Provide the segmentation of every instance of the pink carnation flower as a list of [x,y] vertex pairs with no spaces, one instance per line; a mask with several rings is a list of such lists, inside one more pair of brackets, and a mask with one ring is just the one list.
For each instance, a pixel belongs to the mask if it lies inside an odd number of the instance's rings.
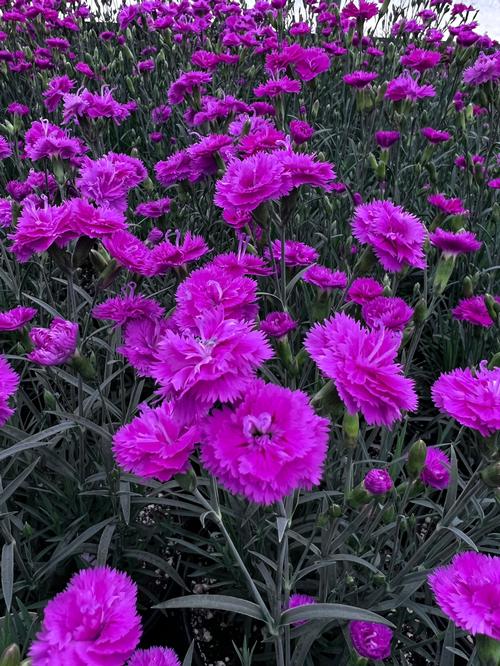
[[431,85],[419,85],[416,80],[407,74],[404,74],[390,81],[386,89],[385,98],[395,102],[406,100],[414,102],[425,98],[434,97],[436,93],[435,88]]
[[145,650],[137,650],[132,656],[127,666],[181,666],[181,663],[173,650],[169,648],[155,647]]
[[298,153],[291,151],[280,151],[273,154],[280,160],[283,166],[285,175],[291,178],[292,187],[295,188],[305,185],[322,188],[326,191],[330,191],[334,188],[332,181],[337,177],[332,165],[327,162],[318,162],[313,155],[305,153]]
[[78,324],[59,318],[54,318],[49,328],[32,328],[29,335],[34,348],[26,357],[30,360],[44,366],[61,365],[67,362],[74,354],[76,349],[78,334]]
[[356,207],[353,221],[353,234],[357,240],[370,245],[383,267],[389,271],[397,272],[408,266],[419,268],[425,268],[426,262],[423,249],[426,235],[426,230],[422,222],[415,216],[389,201],[378,201],[360,205]]
[[254,379],[247,387],[242,402],[237,405],[234,410],[228,407],[215,411],[206,421],[201,449],[202,461],[209,471],[216,476],[222,485],[231,491],[259,504],[270,504],[281,499],[297,488],[310,488],[320,482],[327,449],[328,435],[328,421],[316,415],[309,403],[308,397],[302,391],[295,391]]
[[402,331],[413,316],[413,309],[405,303],[403,299],[396,297],[390,297],[378,296],[362,304],[362,316],[368,326],[372,329],[382,327],[398,332]]
[[151,249],[142,241],[128,231],[124,230],[115,233],[102,239],[103,245],[112,257],[122,266],[133,272],[146,277],[154,276],[155,270]]
[[301,120],[292,120],[289,125],[290,129],[290,133],[295,144],[297,145],[301,145],[309,140],[313,136],[314,132],[314,128],[305,121]]
[[432,447],[427,448],[424,467],[420,475],[420,478],[424,484],[436,489],[442,490],[448,487],[451,478],[450,471],[451,464],[450,460],[445,453],[438,448]]
[[347,300],[362,305],[370,301],[383,294],[383,285],[374,279],[372,278],[356,278],[353,282],[347,293]]
[[422,135],[432,144],[437,144],[445,142],[451,140],[451,134],[445,131],[436,130],[430,127],[426,127],[421,129]]
[[[459,303],[452,311],[453,317],[458,320],[465,321],[469,323],[487,328],[492,327],[494,323],[487,309],[483,296],[480,295],[462,299]],[[500,302],[500,297],[495,297],[496,302]]]
[[164,198],[152,201],[144,202],[138,205],[134,211],[135,215],[142,216],[152,219],[157,219],[161,217],[170,210],[171,200],[168,196]]
[[136,610],[137,587],[126,574],[107,567],[99,567],[81,571],[72,577],[66,589],[51,600],[45,608],[42,626],[31,647],[29,653],[33,666],[42,666],[46,664],[64,664],[68,666],[122,666],[132,654],[139,641],[141,633],[141,622]]
[[9,405],[9,399],[17,390],[20,383],[20,377],[12,368],[4,357],[0,355],[0,427],[3,426],[15,411]]
[[391,653],[391,642],[393,634],[392,630],[388,627],[379,623],[360,621],[353,621],[349,623],[349,632],[352,643],[357,653],[362,657],[375,660],[382,660],[389,657]]
[[347,285],[347,275],[341,271],[333,271],[327,267],[316,264],[311,266],[303,273],[302,278],[305,282],[314,285],[323,291],[330,291],[333,289],[344,289]]
[[182,241],[181,236],[177,230],[174,244],[168,238],[154,247],[151,253],[151,257],[154,275],[163,275],[173,268],[186,266],[188,262],[194,261],[200,258],[210,251],[203,237],[193,235],[187,231]]
[[48,88],[43,92],[44,103],[48,111],[52,113],[57,107],[65,94],[75,87],[75,82],[65,75],[59,77],[55,77],[49,81]]
[[0,160],[6,159],[12,155],[12,149],[8,141],[2,136],[0,136]]
[[161,319],[144,318],[142,319],[134,319],[128,322],[125,329],[124,342],[121,346],[117,348],[117,352],[122,354],[139,375],[144,376],[152,376],[153,371],[153,367],[156,362],[156,354],[157,348],[165,332],[169,327],[169,322]]
[[434,404],[439,410],[455,419],[461,424],[476,430],[486,437],[500,429],[500,395],[498,391],[500,380],[500,368],[487,369],[486,361],[482,361],[478,370],[464,369],[456,369],[448,373],[442,374],[432,387],[432,396]]
[[[296,593],[291,595],[287,606],[287,609],[297,608],[298,607],[316,604],[317,602],[315,598],[309,595]],[[292,623],[292,626],[302,626],[307,624],[307,620],[303,620]]]
[[374,81],[379,75],[375,72],[371,72],[363,70],[358,70],[343,76],[343,80],[347,85],[360,89],[364,88]]
[[0,331],[13,331],[21,328],[34,318],[37,313],[37,310],[29,307],[18,306],[6,312],[0,312]]
[[[317,250],[310,246],[299,241],[285,240],[284,257],[285,265],[291,267],[308,266],[316,262],[319,257]],[[280,240],[274,240],[271,245],[272,257],[276,263],[278,271],[280,267],[282,251],[282,244]],[[267,247],[264,254],[266,258],[271,262],[271,253]]]
[[94,308],[91,314],[97,319],[104,319],[113,321],[116,326],[126,326],[130,321],[148,319],[154,320],[160,318],[164,315],[165,311],[156,300],[135,293],[135,285],[130,284],[128,289],[124,289],[122,295],[109,298],[105,301]]
[[270,337],[281,338],[287,335],[286,334],[297,327],[297,322],[286,312],[270,312],[262,322],[261,320],[260,329]]
[[390,426],[394,421],[400,418],[402,410],[414,411],[417,406],[417,398],[414,387],[414,382],[402,375],[401,366],[395,362],[401,337],[383,328],[369,331],[352,318],[340,312],[321,324],[316,324],[308,333],[305,340],[305,347],[322,372],[333,380],[340,396],[351,414],[360,410],[369,424]]
[[295,72],[302,81],[310,81],[329,69],[330,65],[330,59],[325,50],[319,47],[311,47],[309,48],[303,48],[299,56],[295,59],[294,66]]
[[363,483],[364,488],[372,495],[386,495],[394,486],[393,480],[387,470],[381,469],[371,469],[365,476]]
[[411,48],[400,59],[401,64],[408,69],[414,70],[422,73],[429,69],[433,69],[441,61],[441,52],[417,48]]
[[364,0],[359,0],[358,5],[351,1],[342,9],[342,18],[347,19],[353,18],[357,20],[367,20],[377,15],[378,13],[378,7],[376,3],[371,3]]
[[442,611],[460,628],[473,635],[481,634],[500,641],[500,617],[498,605],[498,596],[500,588],[500,557],[474,552],[464,552],[456,555],[448,566],[438,567],[428,578],[429,584]]
[[13,212],[12,201],[7,198],[0,198],[0,228],[4,228],[10,226],[13,220]]
[[67,201],[66,213],[69,217],[67,222],[75,236],[85,236],[100,239],[108,235],[113,234],[118,231],[126,230],[127,226],[124,216],[121,212],[112,208],[102,207],[96,208],[84,199],[77,198]]
[[491,81],[494,83],[500,80],[500,51],[495,51],[493,54],[489,55],[481,53],[473,65],[465,69],[463,76],[464,83],[475,86],[487,83]]
[[267,276],[271,274],[272,270],[265,261],[261,257],[245,252],[240,249],[237,253],[231,252],[223,254],[217,255],[211,263],[214,266],[221,269],[228,275],[236,277],[245,275],[262,276]]
[[299,93],[301,89],[301,85],[300,81],[292,79],[287,76],[275,79],[270,79],[264,83],[254,88],[254,94],[258,97],[265,97],[274,98],[285,93],[290,94],[294,94]]
[[379,131],[375,132],[375,140],[380,148],[387,149],[395,143],[400,140],[400,132],[396,131],[386,130],[388,131]]
[[80,140],[69,136],[66,131],[61,128],[50,123],[46,120],[34,122],[26,133],[24,138],[26,155],[33,161],[39,160],[43,158],[59,158],[65,160],[69,160],[83,154],[86,150],[85,146]]
[[233,403],[240,398],[251,382],[258,367],[272,356],[272,351],[262,332],[253,330],[251,324],[233,319],[225,319],[223,310],[219,308],[206,311],[193,322],[192,330],[179,333],[170,330],[166,331],[157,348],[157,360],[152,373],[161,386],[161,393],[167,397],[177,399],[177,405],[188,418],[207,411],[216,401]]
[[199,430],[194,426],[181,426],[176,419],[174,405],[166,401],[159,407],[152,409],[147,406],[142,407],[141,414],[119,429],[113,437],[113,450],[116,461],[126,471],[145,478],[155,478],[165,483],[178,474],[184,473],[188,468],[190,455],[194,452],[195,446],[199,439]]
[[428,236],[431,244],[442,250],[443,254],[450,256],[456,256],[463,253],[475,252],[481,248],[482,242],[477,240],[476,235],[472,232],[462,230],[455,233],[438,228]]
[[439,193],[437,194],[429,195],[427,202],[447,215],[460,215],[467,216],[469,212],[464,206],[462,200],[458,198],[448,198],[444,195]]
[[183,73],[176,81],[174,81],[171,85],[168,91],[168,102],[172,105],[177,105],[184,101],[187,95],[192,95],[194,91],[200,89],[204,92],[204,86],[212,81],[211,75],[205,72],[197,71],[191,71]]

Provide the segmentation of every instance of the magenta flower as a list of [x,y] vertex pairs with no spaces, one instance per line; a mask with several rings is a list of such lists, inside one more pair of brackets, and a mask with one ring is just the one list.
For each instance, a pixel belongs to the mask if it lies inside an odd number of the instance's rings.
[[64,204],[57,206],[53,206],[46,204],[40,208],[30,201],[23,206],[15,231],[7,237],[12,241],[11,249],[18,261],[23,263],[29,260],[34,253],[43,253],[55,243],[62,247],[74,238],[78,237],[78,233],[71,230],[68,218],[68,206]]
[[[458,320],[465,321],[469,323],[487,328],[490,328],[494,323],[487,309],[483,296],[480,295],[462,299],[459,303],[452,311],[453,317]],[[496,302],[500,302],[500,297],[495,297]]]
[[237,277],[245,275],[262,276],[266,276],[271,274],[272,270],[262,258],[256,255],[251,254],[240,249],[237,253],[231,252],[223,254],[217,255],[210,264],[219,268],[229,275]]
[[375,72],[371,72],[363,70],[358,70],[351,73],[344,75],[343,78],[344,83],[357,89],[361,89],[364,88],[374,81],[379,75]]
[[328,192],[333,189],[333,181],[336,177],[335,171],[330,163],[317,161],[314,156],[306,153],[297,153],[291,151],[280,151],[273,154],[280,160],[283,166],[285,175],[291,177],[292,186],[294,189],[303,185],[308,185],[321,188]]
[[6,228],[12,224],[13,218],[12,201],[7,198],[0,198],[0,228]]
[[204,91],[204,86],[212,81],[211,75],[205,72],[199,71],[191,71],[183,73],[176,81],[174,81],[171,85],[168,91],[168,104],[175,105],[182,103],[186,98],[186,96],[191,95],[197,90]]
[[137,650],[132,656],[126,666],[181,666],[181,662],[174,651],[170,648],[155,647],[145,650]]
[[488,186],[492,189],[500,189],[500,177],[496,178],[495,178],[488,181]]
[[113,438],[113,450],[116,461],[124,470],[145,478],[155,478],[165,483],[178,474],[184,473],[189,465],[189,457],[193,453],[200,436],[198,428],[194,426],[182,426],[176,419],[174,404],[164,401],[161,406],[153,409],[147,406],[143,406],[140,415],[134,418],[131,423],[125,425],[116,432]]
[[[286,266],[291,267],[308,266],[316,262],[319,256],[318,252],[312,247],[299,241],[285,240],[284,257]],[[279,270],[281,261],[282,249],[282,245],[280,240],[274,240],[271,245],[272,257],[276,263],[277,270]],[[271,253],[267,247],[264,254],[266,258],[271,262]]]
[[437,144],[442,143],[448,141],[452,138],[450,133],[444,131],[436,130],[430,127],[426,127],[421,129],[422,135],[432,144]]
[[363,483],[365,489],[372,495],[386,495],[394,486],[393,480],[387,470],[381,469],[371,469],[365,476]]
[[296,489],[303,488],[309,489],[320,482],[327,449],[328,435],[328,421],[316,415],[309,403],[308,397],[302,391],[294,391],[255,379],[247,387],[242,401],[233,409],[228,407],[215,411],[206,421],[201,449],[202,461],[209,471],[216,476],[222,485],[231,491],[259,504],[270,504],[281,499]]
[[458,198],[448,198],[444,195],[439,193],[437,194],[429,195],[427,202],[447,215],[460,215],[467,216],[469,212],[464,206],[462,200]]
[[28,307],[18,306],[6,312],[0,312],[0,331],[13,331],[21,328],[34,318],[37,313],[37,309]]
[[389,82],[385,95],[385,98],[395,102],[406,100],[413,102],[426,98],[434,97],[436,93],[435,88],[431,85],[419,85],[416,80],[406,73]]
[[[291,595],[288,602],[287,609],[296,608],[302,606],[312,605],[317,603],[316,599],[312,596],[303,594],[296,593]],[[302,626],[306,624],[308,620],[303,620],[292,623],[292,626]]]
[[500,641],[500,622],[498,606],[498,590],[500,586],[500,557],[474,552],[457,553],[449,565],[437,568],[428,578],[429,584],[442,611],[460,628],[473,635],[481,634]]
[[450,471],[451,464],[450,460],[445,453],[438,448],[434,447],[428,447],[427,449],[424,467],[420,475],[420,478],[424,484],[436,489],[442,490],[448,487],[451,478]]
[[127,226],[123,213],[116,209],[105,207],[95,207],[86,200],[78,198],[66,201],[66,214],[68,217],[67,223],[72,233],[76,236],[85,236],[100,239],[116,232],[126,230]]
[[126,326],[130,321],[148,319],[154,320],[160,318],[164,315],[165,311],[156,300],[135,293],[135,285],[131,284],[128,288],[124,289],[122,295],[109,298],[105,301],[93,308],[92,315],[97,319],[112,320],[116,326]]
[[282,76],[284,77],[273,79],[269,79],[255,88],[253,92],[258,98],[265,97],[274,98],[284,94],[295,94],[299,93],[301,89],[301,85],[300,81],[292,79],[287,76]]
[[78,334],[78,324],[59,318],[54,318],[49,328],[32,328],[29,335],[34,348],[26,357],[30,360],[44,366],[61,365],[69,361],[74,354],[76,349]]
[[462,230],[456,233],[446,231],[440,228],[436,228],[435,232],[431,233],[429,237],[431,244],[441,249],[444,255],[451,256],[456,256],[463,253],[475,252],[481,248],[482,242],[477,240],[476,235],[472,232]]
[[185,266],[189,262],[197,260],[209,252],[209,249],[203,237],[191,235],[190,231],[186,233],[182,241],[180,233],[177,229],[175,236],[175,243],[171,242],[168,238],[156,245],[151,252],[152,269],[154,275],[162,275],[168,272],[172,268]]
[[356,651],[360,656],[368,659],[381,660],[389,657],[391,653],[391,642],[393,634],[392,630],[388,627],[379,623],[360,621],[353,621],[349,623],[349,632],[352,643]]
[[154,168],[157,180],[166,188],[178,182],[191,179],[192,173],[192,160],[188,148],[175,153],[166,160],[157,162]]
[[24,116],[29,115],[30,111],[29,107],[23,104],[17,102],[13,102],[7,106],[7,112],[13,115],[16,115],[20,117]]
[[286,336],[289,332],[297,327],[297,322],[286,312],[277,311],[269,313],[264,320],[261,321],[260,328],[264,333],[271,337],[280,338]]
[[2,136],[0,136],[0,160],[6,159],[12,155],[12,149],[8,141]]
[[314,128],[305,121],[301,120],[292,120],[289,125],[291,137],[296,145],[301,145],[309,140],[313,136],[314,132]]
[[122,354],[139,375],[144,376],[152,376],[153,368],[156,361],[156,351],[165,331],[171,326],[170,322],[162,319],[142,318],[144,319],[134,319],[128,322],[125,329],[124,342],[121,346],[117,348],[117,352]]
[[401,206],[397,206],[390,201],[374,201],[367,204],[362,204],[356,207],[353,222],[353,234],[357,240],[370,245],[382,265],[386,270],[396,272],[400,271],[406,266],[412,266],[418,268],[424,268],[426,264],[423,248],[426,235],[426,231],[422,222],[414,215],[405,211]]
[[390,297],[378,296],[362,304],[361,310],[363,318],[368,326],[373,329],[383,327],[396,332],[401,332],[413,316],[413,309],[405,303],[403,299],[396,297]]
[[333,289],[344,289],[347,285],[347,275],[341,271],[333,271],[327,267],[316,264],[311,266],[303,273],[302,278],[305,282],[314,285],[323,291],[330,291]]
[[295,72],[302,81],[310,81],[329,69],[330,65],[330,59],[325,50],[319,47],[312,47],[308,48],[302,48],[299,56],[293,62]]
[[50,123],[46,120],[35,121],[26,132],[24,137],[25,145],[25,150],[27,157],[34,161],[44,158],[59,158],[65,160],[69,160],[83,154],[87,149],[80,139],[69,136],[67,132],[61,128]]
[[410,48],[407,53],[400,58],[401,64],[408,69],[414,70],[422,73],[429,69],[433,69],[441,61],[441,52],[417,48]]
[[475,86],[491,82],[496,83],[500,78],[500,51],[496,51],[489,56],[481,52],[473,65],[465,69],[463,76],[464,83]]
[[190,331],[179,333],[167,329],[157,348],[157,359],[152,374],[160,385],[162,394],[169,398],[177,399],[177,405],[184,415],[192,419],[194,415],[206,412],[216,401],[232,403],[239,399],[245,392],[252,381],[257,368],[272,356],[272,351],[262,332],[253,330],[250,323],[225,318],[223,309],[219,308],[207,311],[197,318]]
[[439,410],[455,419],[461,424],[476,430],[486,437],[500,429],[500,396],[498,390],[500,379],[500,368],[487,369],[486,361],[482,361],[478,370],[464,369],[456,369],[448,373],[442,374],[432,387],[432,396],[434,404]]
[[119,231],[102,239],[103,244],[105,248],[114,259],[122,266],[131,271],[147,277],[154,275],[155,271],[151,249],[147,247],[145,243],[128,231]]
[[383,328],[369,331],[353,319],[341,312],[321,324],[316,324],[308,333],[305,340],[305,347],[318,366],[326,376],[333,380],[340,396],[350,413],[361,411],[368,423],[388,426],[401,417],[402,410],[414,411],[417,406],[417,397],[414,387],[414,382],[402,375],[401,366],[395,362],[401,337]]
[[374,279],[372,278],[356,278],[353,282],[347,293],[347,300],[362,305],[370,301],[383,294],[383,285]]
[[29,653],[33,666],[58,663],[70,666],[81,666],[85,664],[99,666],[122,666],[131,655],[139,642],[141,631],[141,622],[136,610],[137,587],[126,574],[107,567],[99,567],[81,571],[72,577],[66,589],[51,600],[45,608],[42,627],[31,646]]
[[343,9],[341,14],[343,19],[367,20],[377,15],[378,13],[378,7],[376,3],[371,3],[364,0],[359,0],[358,5],[351,1]]
[[55,77],[49,81],[48,88],[43,92],[44,103],[48,111],[51,112],[55,110],[65,94],[74,88],[75,82],[65,75],[59,77]]
[[14,409],[9,406],[9,399],[17,390],[20,383],[20,376],[12,369],[10,365],[4,357],[0,355],[0,427],[4,425],[14,412]]

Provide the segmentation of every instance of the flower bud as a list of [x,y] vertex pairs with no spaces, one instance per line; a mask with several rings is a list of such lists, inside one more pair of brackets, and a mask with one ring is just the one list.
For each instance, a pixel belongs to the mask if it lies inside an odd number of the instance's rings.
[[476,637],[476,645],[478,650],[479,658],[481,666],[500,666],[500,641],[484,635],[478,634]]
[[371,501],[373,496],[366,490],[363,484],[360,484],[351,491],[346,498],[347,503],[353,508],[358,508],[363,505],[367,504]]
[[175,476],[175,480],[184,491],[192,492],[196,489],[197,485],[197,478],[195,473],[192,467],[184,474],[179,474]]
[[372,170],[373,170],[375,174],[378,168],[378,163],[373,153],[371,151],[368,156],[368,161],[370,166]]
[[314,121],[317,117],[319,110],[320,104],[319,99],[316,99],[313,104],[311,108],[311,116]]
[[427,446],[423,440],[417,440],[410,448],[406,465],[407,472],[410,479],[417,479],[420,475],[424,467],[427,453]]
[[484,300],[486,307],[491,318],[494,323],[498,323],[498,315],[497,304],[495,300],[490,294],[485,294]]
[[19,648],[16,644],[12,644],[5,649],[0,658],[0,666],[19,666],[20,662],[20,652]]
[[85,381],[90,381],[94,379],[96,375],[96,369],[88,358],[81,356],[77,350],[72,360],[72,365]]
[[443,253],[438,263],[433,284],[433,288],[436,294],[439,295],[443,293],[452,274],[455,262],[455,256],[447,256]]
[[496,488],[500,488],[500,462],[496,462],[491,464],[487,467],[481,472],[481,477],[484,483],[489,487]]
[[45,389],[43,395],[45,408],[49,411],[56,411],[57,407],[57,402],[53,393]]
[[473,283],[471,277],[467,275],[464,279],[463,282],[463,293],[466,298],[469,298],[473,296],[474,292]]
[[75,249],[73,253],[72,262],[74,268],[79,268],[84,264],[88,257],[94,243],[94,239],[89,238],[85,236],[81,236],[76,242]]
[[421,324],[426,321],[428,315],[428,311],[426,302],[424,298],[420,298],[417,304],[414,309],[413,319],[416,324]]
[[357,412],[354,414],[350,414],[346,409],[344,416],[342,425],[344,445],[347,448],[355,448],[357,443],[359,432],[359,416]]

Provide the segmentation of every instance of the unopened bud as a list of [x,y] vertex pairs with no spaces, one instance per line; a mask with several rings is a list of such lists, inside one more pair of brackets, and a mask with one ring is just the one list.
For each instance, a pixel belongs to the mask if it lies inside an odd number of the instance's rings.
[[197,477],[192,467],[187,472],[183,474],[179,474],[175,476],[175,480],[183,490],[191,492],[195,490],[197,486]]
[[360,484],[351,491],[348,495],[346,499],[347,502],[351,507],[356,508],[370,503],[373,497],[366,489],[363,484]]
[[439,295],[443,293],[452,274],[455,262],[455,256],[447,256],[443,254],[440,259],[437,266],[433,284],[433,288],[436,294]]
[[417,440],[410,448],[406,465],[407,472],[410,479],[417,479],[420,475],[424,467],[427,453],[427,446],[423,440]]
[[426,321],[428,315],[428,311],[427,304],[424,298],[421,298],[418,302],[414,309],[413,319],[416,324],[420,324]]
[[498,322],[498,304],[495,300],[489,293],[484,296],[484,302],[486,306],[489,315],[494,323]]
[[346,409],[344,416],[342,426],[344,442],[344,446],[347,448],[354,448],[357,443],[359,432],[359,416],[357,412],[354,414],[350,414]]
[[496,488],[500,488],[500,462],[496,462],[491,464],[487,467],[481,472],[481,477],[484,483],[489,487]]
[[478,634],[476,637],[476,646],[478,650],[478,653],[481,666],[500,666],[500,641],[485,635]]
[[19,648],[16,644],[12,644],[5,649],[0,658],[0,666],[19,666],[21,657]]
[[472,280],[470,276],[466,276],[463,281],[463,293],[466,298],[468,298],[472,297],[474,293],[474,289]]

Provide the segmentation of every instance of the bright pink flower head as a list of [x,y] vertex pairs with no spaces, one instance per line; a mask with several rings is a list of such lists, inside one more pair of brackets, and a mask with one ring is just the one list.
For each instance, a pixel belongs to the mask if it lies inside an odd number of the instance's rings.
[[11,250],[15,255],[17,260],[22,263],[28,261],[33,254],[45,252],[54,243],[63,246],[73,238],[77,237],[79,233],[72,232],[68,224],[68,216],[67,205],[53,206],[46,204],[40,208],[36,207],[32,202],[28,202],[23,208],[15,229],[8,237],[12,242]]
[[65,94],[75,87],[75,82],[65,75],[59,77],[55,77],[49,81],[48,88],[43,92],[44,103],[48,111],[52,113],[57,107]]
[[393,634],[392,630],[388,627],[379,623],[360,621],[353,621],[349,623],[349,631],[352,644],[359,655],[368,659],[381,660],[389,657],[391,653],[391,642]]
[[292,187],[295,188],[305,185],[321,188],[328,192],[333,189],[333,181],[336,177],[335,171],[330,163],[316,161],[315,156],[305,153],[298,153],[291,151],[280,151],[273,154],[281,161],[285,174],[291,178]]
[[83,154],[87,150],[80,139],[69,136],[65,130],[57,126],[53,125],[46,120],[35,121],[27,131],[24,138],[26,155],[33,161],[39,160],[43,158],[59,158],[65,160],[69,160]]
[[5,228],[11,225],[13,220],[13,214],[12,201],[7,198],[0,198],[0,228]]
[[217,255],[211,263],[215,267],[219,268],[229,275],[236,277],[245,275],[262,276],[267,276],[271,274],[272,270],[264,260],[260,257],[240,250],[237,254],[232,252]]
[[475,86],[490,82],[495,83],[500,80],[500,51],[496,50],[493,54],[489,55],[481,53],[473,65],[464,70],[463,79],[465,84]]
[[496,190],[500,189],[500,177],[499,177],[497,178],[496,178],[489,180],[487,184],[491,189],[495,189]]
[[60,365],[68,362],[75,352],[77,343],[78,333],[78,324],[59,318],[54,318],[49,328],[32,328],[29,335],[34,348],[26,357],[30,360],[44,366]]
[[115,458],[121,468],[138,476],[146,478],[155,478],[165,483],[178,474],[184,473],[188,468],[190,455],[194,452],[195,446],[199,440],[199,430],[193,426],[182,426],[176,419],[174,404],[164,401],[159,407],[152,409],[144,405],[141,414],[119,429],[113,437],[113,450]]
[[367,204],[362,204],[356,207],[353,222],[353,234],[357,240],[370,245],[383,267],[388,271],[398,272],[408,265],[418,268],[425,268],[426,262],[423,249],[426,233],[423,223],[415,216],[389,201],[381,201],[377,200]]
[[289,332],[297,327],[297,322],[286,312],[270,312],[262,322],[261,320],[260,329],[270,337],[282,338]]
[[168,272],[172,268],[185,266],[187,264],[200,258],[210,251],[203,237],[193,235],[188,231],[182,240],[179,230],[177,230],[174,243],[167,238],[154,247],[151,253],[154,275],[162,275]]
[[20,381],[19,375],[12,369],[10,365],[4,357],[0,355],[0,427],[3,426],[14,412],[14,410],[10,407],[8,402],[10,397],[17,391]]
[[302,81],[309,81],[315,78],[322,73],[328,70],[330,66],[330,59],[326,51],[319,47],[303,48],[300,55],[295,61],[294,66],[295,72]]
[[161,318],[165,312],[156,300],[135,293],[135,285],[129,285],[129,289],[124,289],[122,295],[109,298],[105,301],[94,308],[91,314],[97,319],[112,320],[116,326],[124,326],[131,321],[136,320],[150,319],[153,320]]
[[353,282],[347,293],[347,300],[362,305],[370,301],[383,294],[383,285],[374,279],[372,278],[356,278]]
[[253,92],[259,98],[265,97],[274,98],[284,94],[294,94],[299,93],[301,89],[301,85],[300,81],[294,80],[287,76],[282,76],[284,77],[273,79],[269,79],[255,88]]
[[176,310],[174,316],[175,323],[182,329],[196,327],[196,321],[199,315],[217,308],[223,308],[225,318],[249,321],[255,320],[258,311],[257,300],[257,284],[253,279],[246,277],[235,277],[226,273],[216,266],[208,265],[194,271],[179,285],[176,294]]
[[161,217],[170,210],[171,200],[168,196],[161,199],[145,202],[138,205],[134,211],[135,215],[146,217],[150,219],[157,219]]
[[0,331],[13,331],[23,327],[30,321],[32,320],[37,313],[37,309],[28,307],[18,306],[6,312],[0,312]]
[[358,5],[351,1],[346,5],[342,11],[342,19],[348,19],[353,18],[357,20],[367,20],[377,15],[378,13],[378,7],[376,3],[371,3],[364,0],[359,0]]
[[152,376],[153,368],[156,361],[156,351],[164,333],[171,325],[168,320],[158,319],[145,318],[141,319],[134,319],[128,322],[125,328],[124,339],[124,343],[116,351],[123,355],[140,376]]
[[242,160],[234,159],[229,165],[225,174],[217,183],[214,201],[216,205],[224,209],[239,209],[245,211],[253,211],[262,203],[269,200],[278,199],[288,194],[293,187],[290,175],[286,173],[282,161],[274,152],[270,154],[261,152]]
[[234,152],[233,145],[233,138],[225,134],[210,134],[191,146],[188,150],[189,156],[191,160],[191,171],[190,180],[196,181],[204,177],[216,174],[219,168],[219,164],[217,160],[221,158],[225,161],[229,161]]
[[[489,313],[483,296],[478,295],[468,298],[462,299],[456,307],[452,310],[452,314],[455,319],[468,322],[469,323],[487,328],[492,327],[494,323]],[[500,303],[500,298],[496,296],[495,300]]]
[[190,71],[184,73],[175,81],[171,85],[168,91],[168,100],[170,104],[175,105],[179,104],[184,101],[187,95],[192,95],[195,90],[199,90],[204,91],[204,86],[212,81],[211,75],[205,72],[199,71]]
[[430,127],[426,127],[421,129],[421,134],[432,144],[437,144],[442,143],[448,141],[452,138],[450,133],[444,131],[436,130]]
[[193,173],[192,166],[192,160],[188,149],[184,149],[173,154],[166,160],[157,162],[154,168],[157,180],[166,188],[178,182],[191,179]]
[[347,85],[360,89],[364,88],[374,81],[379,75],[375,72],[371,72],[363,70],[358,70],[343,76],[343,80]]
[[451,478],[450,471],[451,464],[450,460],[446,454],[438,448],[432,447],[428,447],[427,449],[424,467],[421,473],[420,478],[424,484],[436,489],[442,490],[448,487]]
[[447,215],[460,215],[467,216],[470,212],[464,208],[464,204],[460,198],[448,198],[444,195],[439,193],[437,194],[429,195],[427,201],[432,205]]
[[12,149],[8,141],[2,136],[0,136],[0,160],[6,159],[12,155]]
[[434,97],[436,93],[435,88],[431,85],[419,85],[416,80],[406,73],[389,82],[385,95],[385,98],[395,102],[406,100],[414,102],[425,98]]
[[289,125],[292,138],[296,145],[301,145],[309,140],[313,136],[314,132],[314,128],[305,121],[299,120],[292,120]]
[[369,424],[390,426],[395,420],[400,419],[402,410],[414,411],[417,406],[417,398],[414,387],[414,382],[402,375],[401,366],[395,362],[400,342],[400,336],[383,328],[369,331],[353,319],[341,312],[321,324],[316,324],[308,333],[305,340],[305,347],[318,366],[326,376],[333,380],[340,396],[352,414],[360,410]]
[[428,578],[429,584],[442,611],[460,628],[473,635],[481,634],[500,641],[500,612],[498,604],[498,595],[500,591],[500,557],[474,552],[464,552],[456,555],[448,566],[437,568]]
[[104,207],[96,207],[91,204],[85,199],[78,198],[67,201],[66,213],[71,231],[77,236],[85,236],[100,239],[116,232],[126,230],[127,226],[125,218],[122,212],[113,208]]
[[132,656],[132,657],[126,666],[181,666],[181,663],[174,650],[168,648],[158,647],[154,647],[146,650],[137,650]]
[[[319,255],[316,249],[306,244],[299,241],[286,240],[284,252],[285,265],[289,267],[309,266],[317,261]],[[271,245],[272,257],[276,263],[278,271],[280,266],[282,251],[282,244],[280,240],[274,240]],[[271,262],[271,253],[267,247],[264,254],[266,258]]]
[[463,253],[475,252],[481,248],[482,242],[477,240],[476,236],[473,232],[462,230],[456,233],[447,231],[437,227],[434,232],[429,235],[429,239],[431,244],[439,248],[445,255],[452,256],[456,256]]
[[177,405],[188,418],[206,411],[217,401],[233,403],[242,396],[253,379],[256,369],[272,356],[272,351],[262,332],[253,330],[250,323],[224,318],[224,311],[220,308],[207,311],[197,318],[191,330],[179,333],[167,329],[158,346],[156,363],[152,374],[161,386],[161,393],[168,397],[177,399]]
[[413,309],[405,303],[403,299],[396,297],[390,297],[378,296],[362,304],[362,316],[368,326],[373,329],[383,327],[396,332],[401,332],[413,316]]
[[[289,601],[286,609],[298,608],[296,607],[311,605],[318,603],[315,598],[309,595],[295,593],[295,594],[290,595]],[[306,624],[308,620],[303,620],[292,623],[292,626],[302,626]]]
[[417,48],[412,48],[404,55],[400,59],[401,64],[408,69],[412,69],[421,73],[429,69],[433,69],[441,60],[441,52]]
[[100,567],[81,571],[72,577],[66,589],[51,600],[45,608],[42,626],[31,647],[29,653],[33,666],[43,666],[47,664],[64,664],[68,666],[122,666],[131,655],[139,642],[141,634],[141,622],[136,610],[137,587],[126,574],[107,567]]
[[373,495],[386,495],[394,486],[393,480],[387,470],[381,469],[371,469],[366,475],[363,481],[364,488]]
[[341,271],[333,271],[327,267],[316,264],[311,266],[303,273],[302,278],[305,282],[314,285],[323,291],[330,291],[333,289],[344,289],[347,285],[347,275]]
[[456,369],[448,373],[442,374],[432,387],[432,397],[435,405],[439,410],[455,419],[461,424],[476,430],[486,437],[500,429],[500,395],[498,389],[500,381],[500,368],[487,369],[486,360],[480,364],[480,369],[473,371],[469,368],[463,369]]
[[147,277],[154,275],[155,271],[152,256],[152,251],[147,247],[145,243],[128,231],[119,231],[111,235],[102,239],[103,245],[112,257],[122,266],[131,271]]
[[309,489],[320,482],[327,449],[328,435],[328,421],[316,415],[306,394],[255,379],[248,385],[242,401],[233,409],[228,407],[215,411],[206,421],[201,449],[202,461],[209,471],[217,477],[221,484],[231,491],[259,504],[270,504],[281,499],[296,489],[303,488]]

